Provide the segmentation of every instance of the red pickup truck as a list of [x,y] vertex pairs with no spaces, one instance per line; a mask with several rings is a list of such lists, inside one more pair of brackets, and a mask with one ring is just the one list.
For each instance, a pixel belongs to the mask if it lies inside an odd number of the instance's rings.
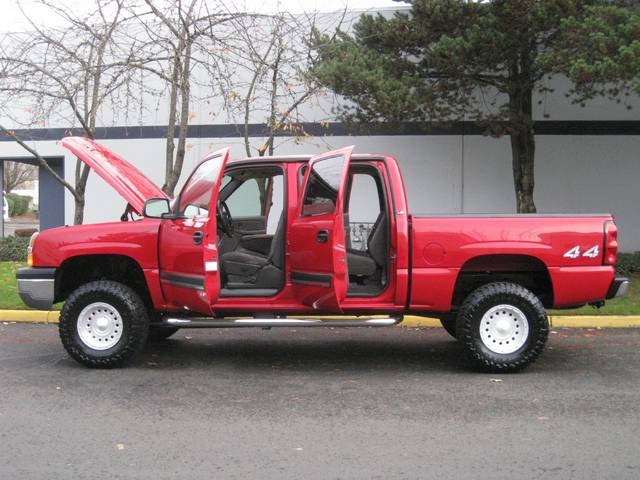
[[120,222],[55,228],[34,235],[29,246],[29,267],[16,272],[22,301],[34,308],[46,309],[64,300],[58,328],[63,345],[74,359],[91,367],[118,367],[143,348],[148,338],[165,339],[180,328],[241,327],[391,326],[400,323],[405,314],[439,317],[449,333],[458,338],[473,363],[491,371],[513,371],[532,363],[543,350],[548,334],[547,308],[567,308],[586,304],[603,305],[605,300],[626,293],[629,280],[616,277],[617,231],[611,215],[515,215],[497,216],[467,215],[451,217],[410,214],[398,162],[392,156],[352,154],[352,146],[314,156],[264,157],[229,161],[229,148],[211,153],[194,169],[178,196],[173,201],[131,164],[97,143],[84,138],[68,137],[61,142],[123,196],[128,204]]

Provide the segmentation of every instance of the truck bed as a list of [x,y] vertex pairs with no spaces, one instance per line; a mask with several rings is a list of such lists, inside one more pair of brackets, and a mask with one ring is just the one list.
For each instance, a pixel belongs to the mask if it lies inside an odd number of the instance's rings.
[[605,248],[605,225],[613,220],[609,214],[574,215],[461,215],[455,216],[411,215],[411,257],[412,271],[410,293],[411,310],[447,311],[451,309],[455,288],[462,274],[525,272],[541,272],[548,275],[552,290],[549,305],[558,308],[582,304],[605,298],[614,276],[614,266],[604,264],[603,255]]

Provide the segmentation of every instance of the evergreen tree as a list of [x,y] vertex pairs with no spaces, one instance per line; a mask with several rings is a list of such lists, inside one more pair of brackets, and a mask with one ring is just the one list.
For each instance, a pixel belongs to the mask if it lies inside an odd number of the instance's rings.
[[[513,175],[518,213],[532,213],[536,211],[533,195],[534,185],[535,134],[532,113],[532,98],[535,91],[543,91],[547,88],[543,80],[551,74],[565,73],[574,79],[589,57],[589,42],[580,42],[585,29],[589,30],[589,18],[610,8],[623,13],[627,7],[602,5],[582,0],[494,0],[481,2],[458,0],[410,0],[411,8],[399,11],[389,18],[382,15],[363,15],[354,26],[352,33],[341,32],[333,39],[320,35],[315,36],[315,45],[320,53],[320,60],[314,67],[313,73],[320,82],[352,102],[340,107],[339,112],[344,121],[361,123],[446,122],[463,118],[480,121],[491,135],[510,135]],[[620,14],[603,22],[620,34],[614,42],[623,47],[638,31],[637,20],[626,27]],[[603,93],[597,88],[608,88],[601,82],[610,82],[612,77],[594,75],[579,95],[579,100]],[[616,45],[598,51],[606,63]],[[608,71],[602,64],[596,63],[591,70]],[[568,48],[569,44],[582,52],[582,58]],[[636,42],[630,47],[636,55],[640,47]],[[615,81],[622,69],[611,73]],[[608,38],[610,31],[604,28],[602,34]],[[620,64],[628,56],[620,54]]]

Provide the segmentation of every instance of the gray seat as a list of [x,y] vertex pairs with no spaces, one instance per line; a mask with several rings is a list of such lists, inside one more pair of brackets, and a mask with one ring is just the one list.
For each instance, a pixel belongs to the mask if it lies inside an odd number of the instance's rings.
[[226,288],[245,288],[249,286],[259,288],[279,288],[284,277],[283,271],[284,261],[284,239],[286,228],[286,221],[282,213],[271,241],[270,249],[267,255],[240,247],[233,251],[225,253],[221,256],[221,268],[226,279]]
[[361,277],[368,277],[374,275],[378,268],[383,268],[386,263],[387,251],[387,229],[386,212],[382,211],[379,215],[374,224],[367,240],[367,250],[363,251],[347,250],[347,262],[349,275]]

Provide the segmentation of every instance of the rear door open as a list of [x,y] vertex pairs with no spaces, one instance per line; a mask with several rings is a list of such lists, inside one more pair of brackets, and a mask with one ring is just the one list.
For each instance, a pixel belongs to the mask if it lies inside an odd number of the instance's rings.
[[344,222],[344,195],[351,154],[353,146],[311,157],[305,174],[297,214],[291,221],[289,232],[289,262],[290,280],[293,287],[294,294],[299,301],[317,310],[341,312],[340,304],[346,296],[348,285]]

